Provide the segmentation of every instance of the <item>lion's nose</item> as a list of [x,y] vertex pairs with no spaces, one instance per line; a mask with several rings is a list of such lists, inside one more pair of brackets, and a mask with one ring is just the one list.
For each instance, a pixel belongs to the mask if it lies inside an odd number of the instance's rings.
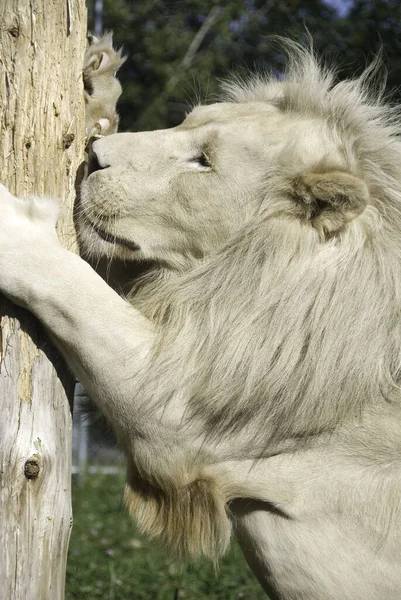
[[99,160],[98,156],[94,147],[94,142],[100,138],[92,137],[88,142],[86,147],[87,157],[87,176],[94,172],[108,167],[110,165],[103,165]]

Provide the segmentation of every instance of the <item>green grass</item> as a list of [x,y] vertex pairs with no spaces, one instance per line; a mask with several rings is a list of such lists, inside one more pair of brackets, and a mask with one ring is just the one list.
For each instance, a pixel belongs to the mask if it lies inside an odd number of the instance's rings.
[[204,559],[191,566],[180,564],[155,542],[149,541],[138,534],[131,520],[122,508],[121,500],[124,475],[119,476],[88,475],[83,486],[73,485],[74,523],[67,570],[66,600],[86,599],[127,600],[267,600],[246,564],[239,549],[235,544],[222,560],[217,575],[212,564]]

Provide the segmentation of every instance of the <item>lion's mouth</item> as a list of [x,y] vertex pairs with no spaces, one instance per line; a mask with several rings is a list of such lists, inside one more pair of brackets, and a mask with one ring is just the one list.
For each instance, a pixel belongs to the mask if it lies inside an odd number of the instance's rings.
[[136,251],[140,250],[140,246],[133,242],[122,237],[114,235],[104,231],[100,228],[91,222],[90,224],[93,229],[99,236],[101,238],[105,241],[112,244],[118,244],[126,247],[131,250]]

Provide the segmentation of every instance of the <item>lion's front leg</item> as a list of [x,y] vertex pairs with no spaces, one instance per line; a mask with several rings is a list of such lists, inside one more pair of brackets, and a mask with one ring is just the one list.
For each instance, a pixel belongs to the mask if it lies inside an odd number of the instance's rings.
[[137,311],[109,287],[86,262],[60,245],[55,228],[58,211],[58,204],[50,198],[16,199],[5,187],[0,185],[0,208],[2,217],[0,225],[0,291],[16,303],[26,308],[41,320],[59,346],[78,377],[118,430],[120,421],[124,424],[125,418],[121,418],[125,403],[133,403],[127,381],[144,368],[155,335],[152,325]]

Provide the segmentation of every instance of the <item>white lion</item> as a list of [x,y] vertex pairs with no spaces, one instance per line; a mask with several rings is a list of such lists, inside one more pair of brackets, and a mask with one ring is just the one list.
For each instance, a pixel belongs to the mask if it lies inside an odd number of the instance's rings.
[[129,302],[110,288],[86,262],[59,246],[51,218],[45,218],[49,200],[20,200],[1,189],[0,280],[3,291],[42,320],[69,361],[75,373],[110,420],[127,455],[128,475],[125,497],[128,508],[145,532],[163,538],[177,553],[194,556],[204,554],[216,561],[226,548],[233,530],[252,568],[272,600],[398,600],[401,596],[401,439],[400,369],[401,361],[401,146],[398,136],[401,126],[394,110],[382,104],[368,84],[375,67],[358,79],[335,84],[330,70],[320,68],[312,53],[291,44],[287,79],[260,78],[228,86],[225,102],[195,108],[180,126],[169,130],[111,135],[93,142],[78,218],[80,240],[87,255],[125,260],[144,273],[132,283]]

